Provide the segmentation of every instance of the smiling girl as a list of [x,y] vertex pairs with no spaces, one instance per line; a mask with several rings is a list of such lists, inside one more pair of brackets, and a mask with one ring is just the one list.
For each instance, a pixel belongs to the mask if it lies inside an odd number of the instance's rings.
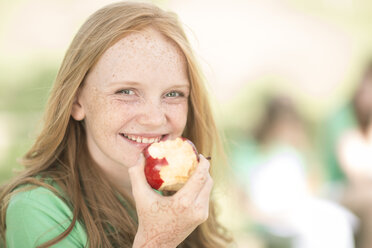
[[216,222],[213,203],[210,197],[213,181],[209,173],[211,164],[201,154],[199,165],[185,186],[172,196],[164,196],[153,191],[145,180],[143,151],[150,143],[183,136],[194,142],[200,153],[217,158],[215,152],[220,149],[219,137],[211,112],[201,75],[186,37],[175,15],[148,4],[124,2],[107,5],[92,15],[79,30],[67,51],[57,76],[45,111],[44,126],[34,144],[21,161],[27,168],[3,188],[0,196],[1,216],[1,233],[8,247],[103,247],[226,247],[230,240],[225,234],[225,230]]

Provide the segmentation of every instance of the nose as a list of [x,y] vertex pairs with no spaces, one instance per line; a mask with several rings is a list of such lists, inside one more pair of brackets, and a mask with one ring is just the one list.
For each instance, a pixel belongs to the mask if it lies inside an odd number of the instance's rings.
[[137,119],[139,124],[145,126],[154,127],[158,127],[166,124],[166,114],[164,109],[161,104],[154,101],[149,101],[145,103],[139,116]]

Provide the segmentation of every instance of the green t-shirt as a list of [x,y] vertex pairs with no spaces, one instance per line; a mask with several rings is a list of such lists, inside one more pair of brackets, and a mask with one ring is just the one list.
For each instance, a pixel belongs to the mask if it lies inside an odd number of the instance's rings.
[[[73,217],[73,213],[67,204],[51,191],[43,187],[38,187],[16,193],[11,199],[8,206],[6,214],[6,240],[7,248],[27,248],[36,247],[56,237],[64,231],[70,224]],[[51,247],[61,247],[65,248],[74,247],[87,247],[87,235],[84,227],[81,223],[76,222],[75,226],[66,238]]]

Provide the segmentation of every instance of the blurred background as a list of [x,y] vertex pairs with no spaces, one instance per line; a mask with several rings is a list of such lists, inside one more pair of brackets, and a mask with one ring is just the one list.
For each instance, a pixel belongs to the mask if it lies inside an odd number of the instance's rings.
[[[368,0],[155,0],[151,2],[177,13],[184,25],[209,84],[214,108],[220,126],[226,134],[226,144],[234,186],[228,189],[230,194],[216,194],[223,209],[221,219],[235,234],[239,247],[354,247],[354,237],[359,237],[359,217],[342,200],[346,180],[341,169],[334,164],[336,143],[342,131],[356,124],[337,115],[351,100],[372,55],[372,2]],[[97,9],[114,1],[102,0],[0,0],[0,184],[9,179],[21,168],[17,161],[31,145],[40,128],[42,112],[50,89],[64,54],[72,38],[86,18]],[[304,228],[302,218],[309,215],[315,218],[346,220],[344,230],[338,234],[345,234],[344,246],[333,245],[324,239],[322,244],[313,244],[308,240],[319,239],[318,233],[305,231],[323,226],[331,228],[328,223],[312,222]],[[285,152],[278,157],[276,152],[272,153],[272,144],[287,142]],[[282,118],[272,119],[274,111],[284,112],[284,122],[275,122]],[[270,106],[281,106],[286,110],[270,109]],[[295,217],[291,215],[294,205],[298,211]],[[294,223],[293,219],[300,220],[302,224]],[[261,199],[262,193],[269,199]],[[293,193],[294,188],[302,188]],[[293,166],[279,167],[284,164]]]

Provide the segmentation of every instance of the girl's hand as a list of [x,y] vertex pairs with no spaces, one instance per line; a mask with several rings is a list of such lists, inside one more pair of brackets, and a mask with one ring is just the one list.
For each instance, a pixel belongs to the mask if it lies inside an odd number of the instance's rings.
[[144,166],[145,162],[142,155],[136,166],[130,168],[129,173],[132,185],[132,192],[136,203],[136,207],[139,221],[139,225],[134,242],[133,247],[144,247],[173,248],[180,244],[194,229],[208,218],[209,209],[210,193],[213,185],[213,181],[209,173],[209,161],[204,158],[204,156],[200,155],[200,161],[194,173],[183,187],[178,192],[171,196],[162,196],[154,191],[147,183],[144,173]]

